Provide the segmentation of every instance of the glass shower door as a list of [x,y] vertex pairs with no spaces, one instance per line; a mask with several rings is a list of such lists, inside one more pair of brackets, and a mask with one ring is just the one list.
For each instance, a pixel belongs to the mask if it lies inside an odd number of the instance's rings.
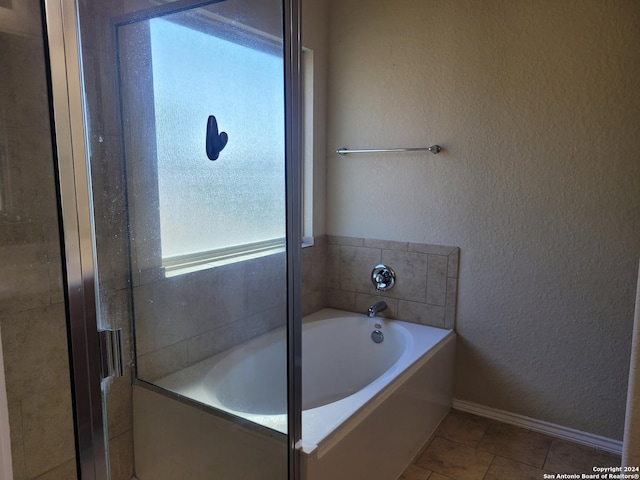
[[297,469],[293,446],[299,437],[299,408],[293,406],[300,394],[291,377],[300,373],[295,353],[295,320],[299,313],[298,296],[300,232],[296,201],[299,182],[292,134],[297,53],[293,53],[290,25],[295,24],[295,6],[279,0],[142,1],[78,2],[85,132],[95,244],[97,323],[100,328],[122,328],[125,377],[103,382],[111,462],[111,479],[124,478],[134,469],[121,467],[134,457],[137,479],[214,478],[283,479]]

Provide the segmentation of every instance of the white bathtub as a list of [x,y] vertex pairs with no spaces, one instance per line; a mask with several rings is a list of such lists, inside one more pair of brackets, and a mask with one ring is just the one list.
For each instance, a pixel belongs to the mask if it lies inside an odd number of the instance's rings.
[[[447,412],[451,403],[455,334],[451,331],[394,320],[374,318],[332,309],[326,309],[305,318],[303,322],[302,371],[303,375],[302,464],[305,479],[360,478],[388,480],[395,479],[420,448]],[[284,329],[279,329],[157,381],[157,385],[280,432],[286,433],[286,354]],[[373,343],[371,336],[377,325],[384,335],[384,342]],[[391,435],[398,437],[384,444],[380,443]],[[349,467],[356,469],[347,476]],[[371,462],[372,454],[378,461]]]

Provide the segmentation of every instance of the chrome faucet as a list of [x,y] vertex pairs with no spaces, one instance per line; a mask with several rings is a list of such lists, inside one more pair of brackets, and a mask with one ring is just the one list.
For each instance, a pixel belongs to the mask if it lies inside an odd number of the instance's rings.
[[368,317],[372,318],[376,316],[376,314],[388,308],[388,304],[384,301],[380,301],[368,307]]

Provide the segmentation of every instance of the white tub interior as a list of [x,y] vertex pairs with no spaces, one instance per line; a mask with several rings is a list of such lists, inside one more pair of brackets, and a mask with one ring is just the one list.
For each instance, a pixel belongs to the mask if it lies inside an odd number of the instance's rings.
[[[302,448],[305,453],[311,453],[335,430],[381,392],[393,381],[452,333],[447,330],[399,321],[368,317],[332,309],[325,309],[305,318],[303,322],[303,387]],[[157,381],[157,385],[283,433],[287,431],[286,410],[286,354],[284,329],[279,329]],[[385,336],[384,341],[379,344],[372,342],[371,335],[377,323]]]

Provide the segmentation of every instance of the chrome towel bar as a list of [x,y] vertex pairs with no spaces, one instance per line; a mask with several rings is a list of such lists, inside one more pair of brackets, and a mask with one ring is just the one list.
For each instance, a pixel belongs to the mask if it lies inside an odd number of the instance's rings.
[[429,147],[409,148],[380,149],[349,149],[345,147],[336,150],[337,154],[343,155],[355,153],[372,153],[395,152],[411,152],[428,151],[434,154],[440,153],[442,149],[439,145],[434,145]]

